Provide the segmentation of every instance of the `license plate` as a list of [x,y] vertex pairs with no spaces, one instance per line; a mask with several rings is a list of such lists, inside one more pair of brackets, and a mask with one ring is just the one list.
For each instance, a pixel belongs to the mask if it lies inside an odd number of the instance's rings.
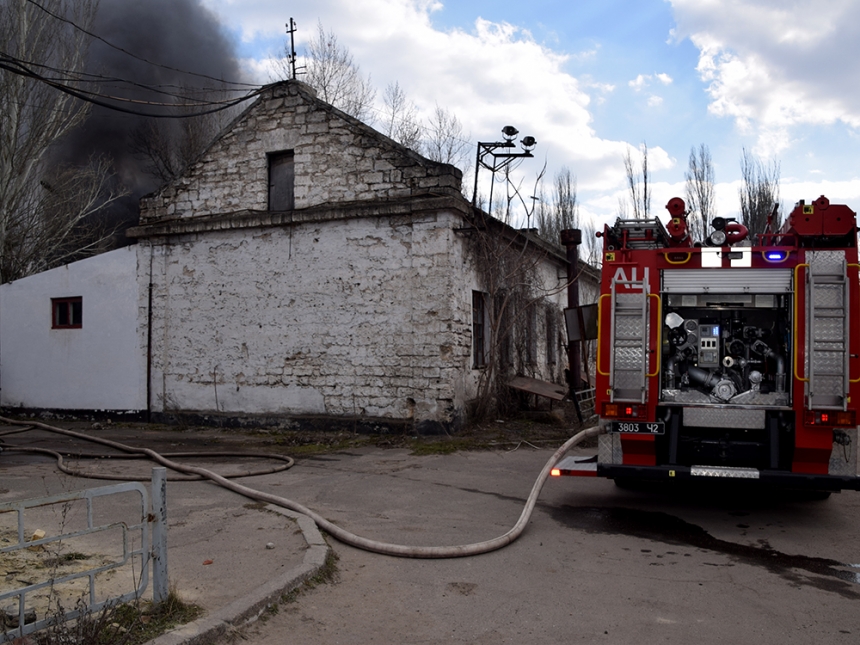
[[645,434],[660,435],[664,434],[665,430],[663,422],[613,422],[611,428],[611,432],[626,434]]

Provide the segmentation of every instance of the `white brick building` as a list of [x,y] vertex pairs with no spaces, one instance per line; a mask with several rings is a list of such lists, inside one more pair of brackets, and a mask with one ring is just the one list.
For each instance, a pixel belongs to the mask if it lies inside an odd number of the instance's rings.
[[[136,285],[127,285],[137,293],[136,351],[143,354],[146,408],[157,415],[188,414],[227,419],[242,417],[354,427],[371,424],[408,426],[418,432],[459,426],[481,370],[483,320],[474,316],[473,305],[484,290],[488,267],[478,267],[471,247],[476,231],[473,209],[460,193],[461,173],[454,167],[429,161],[318,99],[300,82],[271,85],[178,180],[142,202],[140,226],[129,232],[138,239]],[[560,383],[565,365],[560,311],[565,302],[566,263],[562,254],[534,238],[493,223],[497,234],[532,258],[541,304],[529,328],[531,352],[525,368],[529,375]],[[2,373],[2,405],[27,405],[27,399],[13,400],[5,396],[10,373]]]

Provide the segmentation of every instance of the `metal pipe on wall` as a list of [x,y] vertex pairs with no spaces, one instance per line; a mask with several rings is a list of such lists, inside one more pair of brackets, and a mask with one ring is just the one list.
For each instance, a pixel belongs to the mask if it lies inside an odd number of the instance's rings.
[[[567,282],[568,308],[578,307],[580,303],[579,296],[579,258],[578,247],[581,243],[582,239],[581,229],[565,229],[560,232],[561,243],[566,249],[568,265]],[[572,396],[575,402],[574,392],[581,388],[582,381],[581,374],[581,354],[579,342],[568,342],[569,384]]]

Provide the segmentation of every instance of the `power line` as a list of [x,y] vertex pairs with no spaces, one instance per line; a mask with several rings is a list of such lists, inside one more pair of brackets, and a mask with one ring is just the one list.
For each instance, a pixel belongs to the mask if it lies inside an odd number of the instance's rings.
[[170,83],[158,84],[146,84],[115,76],[108,76],[82,71],[75,71],[65,70],[47,65],[17,58],[0,52],[11,60],[58,73],[68,75],[62,79],[51,79],[59,81],[64,80],[84,82],[91,84],[101,84],[114,83],[127,85],[170,96],[187,100],[197,100],[190,97],[170,92],[162,88],[169,88],[182,90],[186,93],[227,92],[235,92],[246,91],[246,88],[210,87],[193,87]]
[[[60,82],[45,77],[30,69],[21,62],[0,52],[0,69],[4,69],[15,74],[34,79],[81,100],[109,109],[134,115],[155,118],[189,118],[213,113],[230,108],[258,95],[262,92],[263,88],[259,86],[244,96],[221,103],[209,103],[218,105],[211,109],[191,113],[171,114],[145,113],[111,104],[103,99],[136,103],[161,107],[177,107],[177,105],[142,101],[103,95],[74,88]],[[206,104],[198,103],[191,106],[198,107]]]
[[[159,94],[193,102],[186,105],[171,103],[160,103],[138,100],[147,104],[174,107],[180,107],[218,105],[225,104],[235,99],[216,100],[208,99],[199,99],[185,95],[196,92],[211,92],[220,91],[231,92],[246,91],[245,89],[225,88],[218,89],[200,88],[187,88],[175,85],[149,85],[117,77],[109,77],[102,75],[66,70],[39,63],[23,60],[0,51],[0,60],[4,60],[24,68],[28,66],[52,71],[61,77],[44,77],[45,79],[56,82],[82,82],[89,85],[100,83],[117,83],[117,90],[125,84]],[[79,88],[79,91],[108,99],[120,101],[133,101],[129,99],[90,91]],[[163,90],[162,87],[172,87],[185,90],[183,94]]]

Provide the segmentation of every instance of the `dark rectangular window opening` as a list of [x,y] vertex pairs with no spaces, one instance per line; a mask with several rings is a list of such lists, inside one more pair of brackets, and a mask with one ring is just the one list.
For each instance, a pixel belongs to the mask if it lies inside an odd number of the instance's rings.
[[76,329],[82,327],[82,297],[72,297],[70,298],[52,298],[52,329]]
[[294,184],[295,180],[294,165],[294,152],[290,151],[268,154],[268,207],[270,211],[288,211],[295,209]]
[[487,342],[486,331],[486,294],[479,291],[472,291],[472,310],[473,318],[472,322],[473,368],[481,368],[486,367],[486,346]]

